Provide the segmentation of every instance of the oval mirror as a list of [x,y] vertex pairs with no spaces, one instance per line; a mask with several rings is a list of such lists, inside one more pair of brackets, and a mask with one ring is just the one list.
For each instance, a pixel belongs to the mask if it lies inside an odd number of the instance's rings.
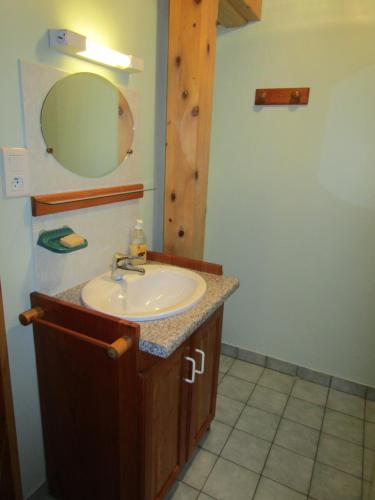
[[100,177],[108,174],[118,167],[128,154],[133,140],[134,130],[133,117],[129,106],[125,98],[118,88],[106,79],[98,75],[90,73],[78,73],[63,78],[52,87],[44,101],[41,113],[41,129],[48,150],[62,166],[83,177]]

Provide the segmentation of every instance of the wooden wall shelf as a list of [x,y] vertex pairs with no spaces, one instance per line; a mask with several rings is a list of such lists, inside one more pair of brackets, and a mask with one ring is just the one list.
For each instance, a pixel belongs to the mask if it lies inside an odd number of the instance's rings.
[[132,185],[118,186],[113,187],[62,193],[32,196],[31,199],[33,216],[40,216],[67,211],[114,203],[136,199],[143,198],[144,188],[144,184],[136,184]]
[[219,0],[219,6],[218,23],[226,27],[239,27],[245,25],[251,21],[257,21],[261,19],[262,5],[262,0]]
[[255,95],[255,105],[264,106],[287,105],[307,105],[309,101],[310,88],[275,88],[273,89],[257,89]]

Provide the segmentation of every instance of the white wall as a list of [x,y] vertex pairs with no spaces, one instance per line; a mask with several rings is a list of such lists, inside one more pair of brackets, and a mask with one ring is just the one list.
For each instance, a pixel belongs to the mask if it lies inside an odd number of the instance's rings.
[[[375,3],[371,0],[264,0],[263,20],[240,29],[228,30],[220,29],[218,40],[206,239],[206,259],[224,263],[225,272],[239,276],[242,286],[225,307],[224,342],[375,387],[375,130]],[[311,101],[307,107],[253,108],[255,88],[311,86]]]

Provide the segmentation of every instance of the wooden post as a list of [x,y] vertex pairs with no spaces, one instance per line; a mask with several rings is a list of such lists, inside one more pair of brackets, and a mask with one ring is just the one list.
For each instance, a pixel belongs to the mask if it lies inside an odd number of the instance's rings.
[[218,13],[218,0],[170,0],[168,67],[167,124],[164,219],[164,252],[199,259],[203,258],[207,189],[212,106],[216,37],[216,25]]

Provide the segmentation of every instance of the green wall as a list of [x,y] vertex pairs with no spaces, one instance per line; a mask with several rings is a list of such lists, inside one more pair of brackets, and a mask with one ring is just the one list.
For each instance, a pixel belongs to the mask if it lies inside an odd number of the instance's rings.
[[[220,29],[218,39],[206,238],[206,259],[224,263],[225,272],[239,276],[241,283],[240,289],[226,305],[224,325],[224,342],[375,387],[375,49],[375,3],[371,0],[264,0],[263,20],[237,30]],[[255,88],[311,86],[311,98],[308,107],[253,108]]]
[[[19,59],[46,64],[69,72],[82,71],[92,71],[139,90],[140,104],[139,150],[141,177],[151,185],[159,183],[162,178],[161,168],[163,151],[164,117],[164,88],[163,81],[166,2],[151,2],[147,0],[65,0],[42,0],[26,1],[2,0],[0,8],[1,23],[0,42],[1,77],[0,82],[0,146],[24,146],[24,138],[20,96]],[[4,199],[1,191],[0,198],[0,222],[1,234],[0,257],[0,274],[3,287],[7,333],[24,493],[29,496],[45,479],[40,420],[32,336],[31,329],[18,326],[17,314],[29,306],[29,294],[33,289],[33,270],[30,207],[28,199]],[[46,34],[48,28],[67,28],[92,37],[96,41],[121,51],[135,55],[144,59],[146,69],[143,73],[131,76],[61,54],[49,49]],[[153,193],[146,194],[141,209],[146,222],[146,230],[152,247],[159,249],[161,244],[162,202],[162,189]]]

